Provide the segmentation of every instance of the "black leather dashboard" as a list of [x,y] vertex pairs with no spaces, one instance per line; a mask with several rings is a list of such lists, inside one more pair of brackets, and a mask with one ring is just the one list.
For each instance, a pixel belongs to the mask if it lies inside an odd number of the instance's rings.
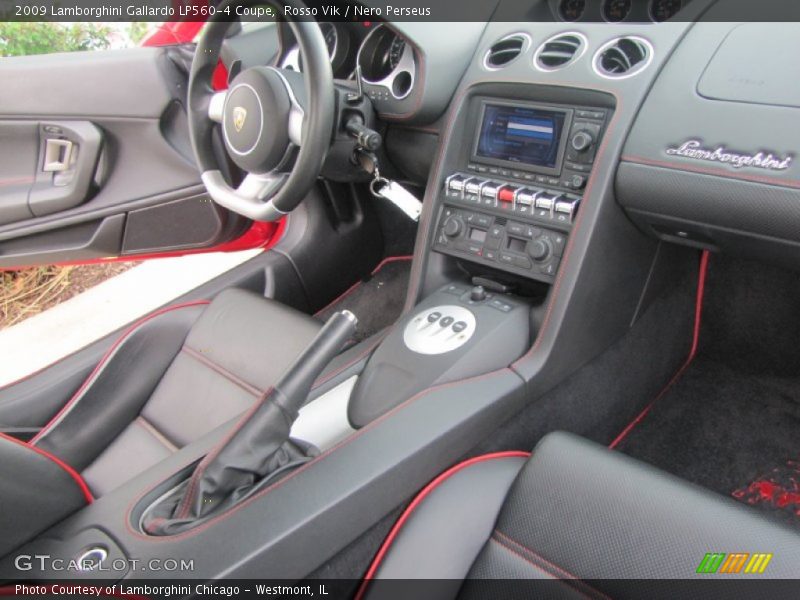
[[795,25],[771,23],[695,23],[654,84],[637,117],[622,154],[615,188],[620,203],[645,230],[666,240],[790,263],[796,262],[799,254],[794,246],[800,239],[800,165],[797,160],[800,131],[800,97],[791,93],[798,83],[785,70],[785,57],[796,56],[800,49]]

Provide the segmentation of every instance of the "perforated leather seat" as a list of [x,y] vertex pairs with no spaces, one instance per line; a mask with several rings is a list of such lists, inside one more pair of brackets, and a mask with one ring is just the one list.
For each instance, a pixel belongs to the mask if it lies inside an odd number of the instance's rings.
[[[398,588],[380,580],[437,579],[436,585],[413,588],[414,597],[456,598],[517,597],[612,598],[641,597],[640,580],[669,580],[668,597],[687,597],[691,578],[709,576],[696,571],[707,553],[772,554],[764,573],[745,573],[748,558],[743,560],[738,577],[797,578],[800,574],[800,533],[768,519],[755,510],[571,434],[554,433],[544,437],[529,460],[523,453],[505,453],[472,459],[448,471],[423,490],[395,526],[374,561],[359,595],[371,598],[392,597]],[[554,580],[544,584],[503,584],[499,579]]]
[[113,347],[70,401],[31,442],[32,446],[50,453],[80,473],[96,497],[105,494],[182,447],[228,421],[233,421],[264,394],[314,337],[321,326],[318,321],[283,305],[249,292],[234,289],[223,292],[210,303],[200,302],[169,308],[148,317],[131,328]]

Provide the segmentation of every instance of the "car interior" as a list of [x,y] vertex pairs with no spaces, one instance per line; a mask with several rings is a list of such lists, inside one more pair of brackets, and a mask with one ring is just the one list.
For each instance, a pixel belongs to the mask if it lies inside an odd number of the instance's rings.
[[95,568],[116,559],[190,558],[195,579],[339,579],[348,597],[386,597],[385,581],[439,579],[433,598],[515,596],[495,580],[551,579],[548,597],[639,597],[636,580],[670,580],[670,589],[653,588],[651,597],[681,597],[682,583],[711,573],[698,566],[708,552],[742,552],[754,557],[717,565],[728,576],[790,579],[800,577],[800,165],[800,34],[777,0],[751,4],[704,0],[485,0],[463,5],[480,19],[438,23],[417,20],[327,21],[321,16],[235,24],[212,16],[194,44],[0,59],[0,268],[146,257],[225,249],[258,229],[265,251],[128,327],[0,390],[0,579],[54,579],[54,570],[21,572],[16,556],[45,554],[92,564],[69,578],[148,579],[160,573]]

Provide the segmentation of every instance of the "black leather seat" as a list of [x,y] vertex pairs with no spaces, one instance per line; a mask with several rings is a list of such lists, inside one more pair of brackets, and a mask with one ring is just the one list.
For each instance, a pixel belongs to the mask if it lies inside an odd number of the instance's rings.
[[0,557],[66,516],[121,485],[183,447],[215,429],[235,425],[243,413],[264,396],[315,337],[323,323],[276,302],[245,291],[232,289],[219,294],[211,303],[205,301],[173,306],[148,316],[123,334],[61,411],[27,444],[0,433],[0,481],[9,482],[0,492]]
[[231,289],[221,293],[210,303],[200,302],[169,308],[149,316],[125,333],[69,402],[31,442],[32,446],[56,457],[81,474],[95,497],[105,494],[182,447],[241,414],[266,392],[315,336],[322,325],[318,321],[281,304],[242,290]]
[[391,597],[392,587],[377,580],[418,579],[444,579],[428,589],[430,597],[530,597],[531,589],[522,585],[497,587],[497,579],[550,579],[538,597],[610,598],[639,597],[642,587],[634,579],[670,579],[670,597],[681,597],[679,580],[710,576],[696,571],[707,553],[772,554],[763,574],[745,574],[748,559],[741,559],[742,568],[732,577],[793,578],[800,576],[800,536],[796,531],[766,518],[755,510],[657,470],[621,454],[566,433],[554,433],[544,437],[529,460],[520,453],[505,453],[472,459],[442,475],[422,492],[398,521],[375,560],[360,593],[372,597]]

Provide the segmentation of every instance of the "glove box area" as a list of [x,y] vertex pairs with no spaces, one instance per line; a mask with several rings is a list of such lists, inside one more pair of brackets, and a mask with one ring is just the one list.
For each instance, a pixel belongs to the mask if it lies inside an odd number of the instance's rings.
[[786,57],[797,55],[797,37],[789,34],[790,23],[721,23],[705,22],[695,24],[662,72],[641,109],[624,148],[615,181],[616,197],[627,213],[643,230],[664,240],[779,263],[785,266],[800,266],[800,162],[800,97],[788,92],[793,75],[785,71]]

